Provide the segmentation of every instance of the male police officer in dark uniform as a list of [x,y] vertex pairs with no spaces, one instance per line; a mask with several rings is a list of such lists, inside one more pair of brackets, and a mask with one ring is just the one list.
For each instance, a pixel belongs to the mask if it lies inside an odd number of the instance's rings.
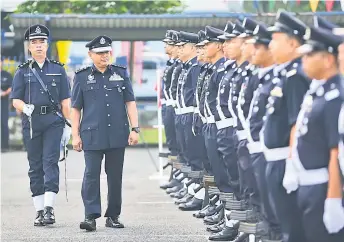
[[296,126],[296,140],[293,145],[295,148],[292,162],[297,171],[299,187],[297,193],[298,204],[301,211],[302,222],[306,237],[306,242],[318,242],[325,241],[332,242],[343,241],[344,237],[344,219],[343,192],[340,185],[341,179],[338,158],[338,142],[339,138],[338,125],[338,118],[343,100],[342,99],[343,91],[342,82],[342,78],[339,73],[337,60],[338,48],[342,41],[341,37],[335,35],[324,29],[311,27],[307,29],[305,36],[306,44],[299,48],[300,53],[304,54],[302,61],[304,70],[307,76],[313,79],[320,80],[325,80],[325,83],[312,90],[305,96]]
[[[100,181],[101,163],[105,154],[105,172],[107,173],[108,189],[108,207],[105,214],[106,220],[106,227],[119,228],[125,227],[119,220],[119,216],[121,212],[122,174],[125,148],[128,144],[133,145],[137,144],[139,131],[138,122],[138,117],[134,94],[131,83],[125,68],[117,65],[109,64],[112,39],[106,36],[98,36],[86,45],[89,49],[89,56],[93,61],[93,65],[78,70],[75,75],[72,96],[72,106],[73,148],[78,151],[84,150],[85,160],[85,169],[82,187],[82,196],[85,208],[85,221],[80,223],[80,228],[88,231],[92,231],[96,229],[96,219],[101,216]],[[83,109],[83,115],[80,126],[81,111]],[[130,129],[128,122],[128,116],[130,121]]]
[[60,142],[68,142],[70,135],[70,127],[66,128],[64,117],[68,119],[70,111],[70,88],[66,73],[62,64],[46,58],[48,46],[49,31],[48,28],[42,25],[35,25],[29,27],[24,36],[26,40],[29,40],[29,50],[33,59],[21,64],[15,74],[12,87],[12,92],[10,96],[13,100],[13,106],[19,111],[23,113],[22,117],[22,121],[24,141],[28,152],[30,186],[37,215],[33,225],[37,226],[56,223],[53,209],[56,195],[59,190],[59,170],[58,163],[60,152]]
[[279,66],[275,67],[274,74],[279,81],[271,92],[267,112],[266,121],[263,128],[263,143],[266,148],[264,152],[265,157],[268,162],[266,172],[268,188],[272,199],[271,205],[275,210],[278,219],[280,223],[283,236],[283,241],[289,242],[294,241],[305,241],[304,234],[302,228],[300,214],[297,206],[296,195],[293,186],[286,191],[282,184],[284,172],[290,168],[290,163],[285,159],[290,158],[291,150],[290,146],[294,135],[296,119],[299,112],[303,97],[309,87],[309,81],[304,74],[301,69],[299,54],[296,50],[302,43],[302,39],[307,27],[299,20],[285,11],[280,11],[277,15],[276,24],[268,29],[272,32],[272,40],[269,45],[272,54],[275,61]]
[[258,202],[260,207],[260,218],[265,222],[268,227],[267,231],[263,231],[258,235],[263,239],[280,239],[280,231],[278,223],[269,201],[269,196],[267,190],[267,186],[265,174],[266,168],[266,161],[261,146],[259,134],[264,123],[263,118],[266,112],[266,107],[270,93],[276,83],[276,79],[273,79],[273,72],[274,64],[273,59],[268,47],[271,40],[271,33],[267,31],[265,25],[259,23],[253,33],[254,38],[248,41],[255,44],[255,51],[252,57],[251,63],[254,65],[259,67],[256,79],[250,84],[258,87],[254,91],[247,119],[248,125],[247,123],[248,133],[247,137],[248,142],[247,147],[249,151],[251,159],[251,163],[253,168],[256,185],[253,189],[251,196],[252,204]]
[[0,60],[1,78],[1,152],[5,152],[8,151],[9,147],[9,129],[8,125],[9,113],[9,94],[11,93],[12,79],[13,79],[10,73],[4,70],[3,71],[2,60]]

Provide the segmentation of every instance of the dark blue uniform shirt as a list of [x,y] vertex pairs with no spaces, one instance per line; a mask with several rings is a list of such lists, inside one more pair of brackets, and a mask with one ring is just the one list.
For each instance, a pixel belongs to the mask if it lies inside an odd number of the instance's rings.
[[343,91],[341,88],[341,78],[339,75],[335,75],[324,83],[323,85],[319,87],[313,92],[306,96],[302,105],[302,110],[304,113],[301,123],[296,132],[297,139],[297,149],[300,160],[303,166],[307,170],[328,167],[331,149],[338,147],[339,138],[338,125],[338,118],[342,103],[341,94]]
[[189,75],[193,63],[190,60],[182,64],[182,69],[179,75],[178,80],[176,95],[177,105],[179,107],[186,107],[184,104],[184,86],[187,80],[187,76]]
[[185,107],[188,107],[193,106],[194,97],[195,97],[196,88],[198,77],[200,73],[200,68],[197,62],[197,58],[196,57],[192,59],[191,58],[190,63],[191,63],[187,75],[184,79],[183,94]]
[[253,95],[248,116],[250,129],[250,133],[253,141],[259,141],[259,133],[262,128],[264,123],[263,118],[266,113],[266,107],[270,93],[276,83],[276,79],[273,81],[273,70],[272,68],[262,76],[257,78],[258,82],[258,86]]
[[205,99],[206,93],[206,87],[208,84],[212,71],[212,65],[209,63],[208,63],[201,67],[203,68],[198,79],[198,84],[197,88],[199,100],[199,106],[198,106],[200,113],[203,116],[201,117],[205,117],[204,108]]
[[225,58],[221,58],[211,67],[213,70],[213,72],[208,81],[207,85],[205,86],[206,92],[204,107],[203,107],[207,112],[206,118],[207,117],[212,116],[214,116],[216,121],[219,117],[216,107],[217,106],[216,102],[219,84],[224,74],[225,69],[223,65],[225,61]]
[[175,66],[174,66],[171,78],[171,85],[169,91],[170,96],[173,100],[177,100],[177,89],[179,77],[181,73],[183,64],[180,60],[177,60]]
[[[217,108],[222,110],[218,110],[218,113],[222,113],[214,119],[216,120],[214,121],[218,121],[224,118],[230,118],[232,117],[229,111],[228,106],[228,101],[230,89],[230,84],[232,79],[234,75],[236,75],[237,66],[235,61],[229,60],[224,63],[224,65],[225,69],[223,78],[222,79],[219,85],[217,103]],[[221,117],[223,113],[224,117]]]
[[264,125],[264,140],[265,146],[269,149],[284,147],[289,146],[291,128],[295,125],[297,117],[299,113],[304,96],[308,89],[311,81],[305,76],[301,66],[301,59],[299,58],[289,63],[283,70],[279,72],[277,78],[278,82],[271,92],[267,109],[266,121]]
[[162,96],[165,100],[169,100],[170,99],[169,90],[171,86],[171,81],[172,73],[174,69],[176,61],[173,59],[171,59],[167,61],[166,67],[164,71],[163,80],[162,93],[161,98]]
[[126,108],[126,103],[135,100],[131,82],[128,76],[126,68],[115,65],[109,65],[107,69],[104,73],[99,72],[94,65],[91,67],[86,67],[76,72],[74,79],[72,98],[72,107],[83,111],[80,132],[84,150],[101,150],[113,148],[120,148],[128,145],[129,126]]
[[[44,91],[38,80],[34,75],[29,66],[31,64],[49,90],[55,102],[59,104],[65,99],[70,98],[70,86],[63,64],[53,60],[46,59],[41,69],[34,60],[30,60],[20,65],[17,70],[14,77],[12,87],[12,91],[10,95],[10,99],[19,99],[28,104],[33,104],[35,107],[32,117],[32,126],[33,132],[43,130],[55,122],[63,122],[58,116],[52,113],[41,115],[38,114],[42,106],[51,106],[48,95]],[[28,116],[22,114],[23,122],[23,128],[29,128]]]

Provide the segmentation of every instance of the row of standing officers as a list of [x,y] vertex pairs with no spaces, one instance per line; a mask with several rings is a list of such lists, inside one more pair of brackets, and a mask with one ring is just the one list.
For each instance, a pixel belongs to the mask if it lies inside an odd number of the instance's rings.
[[[235,219],[232,200],[241,202],[238,210],[249,211],[256,224],[264,224],[255,236],[263,241],[306,242],[327,242],[344,241],[344,217],[343,196],[344,154],[339,152],[343,147],[344,99],[344,89],[338,56],[344,41],[343,37],[333,34],[339,27],[318,16],[315,26],[308,26],[287,11],[279,11],[274,25],[270,27],[247,17],[242,21],[228,22],[224,30],[208,26],[197,34],[181,31],[168,30],[163,41],[166,45],[165,49],[170,58],[164,71],[161,97],[165,130],[170,158],[182,164],[182,168],[174,167],[172,171],[172,179],[161,187],[174,197],[181,210],[200,210],[194,214],[213,226],[206,228],[214,233],[208,239],[220,241],[245,241],[249,234],[237,232],[240,222],[253,222],[249,219]],[[205,177],[212,177],[218,190],[212,195],[206,189]],[[207,206],[203,201],[210,200]]]

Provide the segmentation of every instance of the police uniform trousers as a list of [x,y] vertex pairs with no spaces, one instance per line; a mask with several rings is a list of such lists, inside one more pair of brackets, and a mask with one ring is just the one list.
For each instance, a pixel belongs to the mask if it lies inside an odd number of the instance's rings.
[[237,182],[239,177],[238,170],[237,161],[237,157],[235,149],[235,144],[233,138],[234,127],[225,127],[217,131],[217,140],[218,152],[220,157],[220,161],[219,168],[222,172],[219,175],[223,181],[223,192],[233,192],[238,195],[239,185],[234,186]]
[[211,167],[207,154],[204,137],[204,129],[205,125],[204,125],[202,120],[199,114],[195,113],[193,116],[193,125],[195,136],[200,139],[198,148],[197,146],[197,152],[201,153],[201,155],[203,163],[203,167],[207,175],[213,175],[211,168]]
[[200,150],[200,149],[204,143],[204,140],[202,136],[198,135],[194,135],[192,131],[193,119],[193,113],[187,113],[189,114],[185,114],[181,115],[181,119],[182,127],[184,128],[183,137],[184,137],[186,146],[185,151],[185,156],[188,163],[193,171],[199,171],[203,170],[203,163],[207,156],[205,150]]
[[51,192],[58,193],[59,189],[59,168],[58,163],[60,155],[60,145],[63,132],[64,124],[60,119],[52,123],[52,120],[56,120],[56,116],[53,114],[48,114],[46,115],[32,115],[32,124],[33,134],[31,140],[30,133],[30,125],[28,120],[23,121],[23,136],[27,151],[27,155],[29,163],[29,171],[28,173],[30,181],[30,188],[32,193],[32,197],[38,196],[43,194],[46,192]]
[[250,158],[251,158],[249,152],[247,148],[247,143],[249,142],[245,139],[241,140],[238,140],[237,151],[238,161],[238,165],[240,177],[240,192],[242,197],[241,198],[247,201],[249,201],[252,194],[254,190],[254,186],[256,186],[253,171],[252,164]]
[[212,170],[217,188],[222,192],[227,192],[231,192],[231,190],[229,191],[229,180],[228,176],[227,169],[225,169],[225,166],[221,160],[219,150],[218,152],[217,135],[218,131],[215,123],[208,123],[205,125],[204,132],[204,136],[207,153],[208,159],[209,159]]
[[[298,204],[301,211],[302,220],[303,226],[306,236],[306,242],[324,242],[322,241],[331,242],[344,242],[344,228],[335,234],[329,234],[326,229],[323,220],[324,209],[324,205],[327,195],[328,182],[323,184],[304,186],[299,186],[297,193]],[[344,205],[344,199],[343,201],[343,207]]]
[[178,153],[179,161],[182,163],[187,164],[186,158],[185,155],[186,150],[186,145],[184,137],[184,128],[182,122],[182,115],[177,115],[176,113],[175,118],[175,126],[176,138],[178,149]]
[[9,101],[8,97],[4,97],[6,98],[1,98],[1,149],[8,149],[9,147],[9,129],[8,125],[9,113]]
[[122,195],[122,178],[125,149],[124,147],[122,148],[115,148],[103,150],[84,150],[85,164],[85,168],[83,180],[81,193],[85,209],[85,215],[90,216],[95,219],[101,217],[101,206],[100,183],[100,176],[103,157],[105,156],[105,172],[107,176],[108,194],[107,198],[108,202],[108,206],[104,217],[115,217],[121,215]]
[[173,107],[174,106],[169,105],[171,106],[166,106],[166,111],[165,109],[163,116],[162,114],[163,120],[165,133],[166,139],[166,143],[169,150],[171,154],[175,156],[178,155],[177,144],[176,138],[175,119],[175,111]]
[[263,153],[262,152],[258,153],[250,154],[254,176],[254,183],[252,187],[252,192],[250,198],[252,206],[260,206],[260,213],[262,218],[268,225],[270,229],[276,232],[280,232],[280,228],[276,217],[270,205],[268,192],[267,187],[267,182],[265,174],[266,170],[266,166],[267,162]]
[[297,199],[296,192],[294,192],[287,194],[285,189],[282,184],[285,171],[285,160],[280,160],[276,161],[267,161],[266,173],[267,185],[269,194],[270,204],[274,210],[279,223],[281,227],[281,231],[283,236],[283,242],[291,242],[306,241],[301,221],[301,213],[298,207],[297,203]]

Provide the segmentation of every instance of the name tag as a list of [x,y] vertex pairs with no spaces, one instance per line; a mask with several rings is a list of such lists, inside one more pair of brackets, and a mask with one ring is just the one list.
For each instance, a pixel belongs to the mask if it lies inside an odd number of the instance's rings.
[[51,73],[47,73],[46,76],[61,76],[61,73],[55,73],[57,74]]
[[114,73],[111,77],[110,75],[109,81],[123,81],[124,80],[121,76],[116,73]]
[[24,77],[34,76],[33,75],[33,73],[24,73]]

